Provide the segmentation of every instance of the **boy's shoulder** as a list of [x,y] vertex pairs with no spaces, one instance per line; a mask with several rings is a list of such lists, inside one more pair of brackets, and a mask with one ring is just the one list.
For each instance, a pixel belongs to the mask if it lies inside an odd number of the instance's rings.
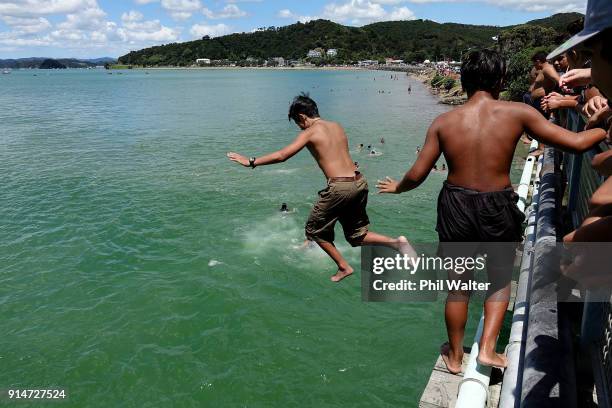
[[[515,114],[521,114],[531,110],[535,110],[534,108],[524,103],[520,102],[497,100],[492,100],[486,104],[489,106],[486,109],[491,113],[498,113],[506,115]],[[460,118],[466,118],[464,117],[477,112],[470,109],[472,108],[466,104],[458,106],[451,110],[441,114],[434,120],[432,126],[443,126],[449,123],[452,123],[456,121]]]

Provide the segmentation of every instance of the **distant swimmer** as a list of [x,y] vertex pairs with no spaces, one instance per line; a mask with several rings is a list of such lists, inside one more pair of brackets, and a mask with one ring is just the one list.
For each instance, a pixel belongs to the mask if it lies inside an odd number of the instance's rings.
[[381,144],[385,144],[385,140],[384,137],[381,137],[380,142]]
[[289,213],[289,209],[287,203],[282,203],[280,210],[281,213]]
[[373,149],[372,149],[369,154],[371,156],[381,156],[384,154],[381,152],[379,152]]
[[359,170],[359,162],[355,161],[354,163],[356,171],[357,170]]
[[334,244],[334,229],[336,222],[340,221],[346,239],[351,246],[374,245],[383,245],[415,258],[416,253],[405,237],[391,238],[370,231],[370,221],[367,214],[368,183],[363,175],[355,170],[354,161],[351,157],[348,148],[348,139],[343,128],[337,123],[325,120],[320,117],[317,105],[306,93],[294,98],[289,110],[289,119],[294,121],[302,131],[293,142],[278,151],[259,157],[247,157],[230,151],[226,156],[232,161],[252,169],[265,165],[285,162],[306,147],[310,152],[327,179],[327,187],[321,191],[306,224],[305,231],[307,239],[315,242],[333,259],[337,266],[337,273],[330,278],[335,283],[353,274],[354,270],[342,255]]
[[447,169],[446,164],[443,164],[442,167],[442,171],[446,171]]
[[364,147],[364,144],[359,144],[359,151],[363,151]]
[[408,88],[408,93],[411,94],[412,90],[410,85]]
[[371,151],[372,149],[372,145],[368,145],[367,147],[368,151]]
[[432,171],[434,172],[438,172],[438,168],[437,164],[435,165],[433,165],[433,167]]
[[418,145],[416,149],[416,154],[418,155],[420,153],[421,149],[420,145],[419,147]]

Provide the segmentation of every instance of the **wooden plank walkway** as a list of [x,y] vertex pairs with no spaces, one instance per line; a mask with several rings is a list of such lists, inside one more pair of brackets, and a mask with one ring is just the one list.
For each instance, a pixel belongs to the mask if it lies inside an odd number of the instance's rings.
[[[439,356],[433,369],[428,383],[419,402],[419,408],[454,408],[457,398],[459,386],[463,378],[463,374],[453,375],[447,371],[441,356]],[[501,370],[494,368],[491,375],[491,381],[489,389],[489,399],[487,405],[488,408],[498,408],[503,374]],[[464,372],[469,358],[469,349],[465,349],[462,369]]]
[[[433,368],[430,378],[419,403],[419,408],[454,408],[457,398],[460,384],[462,380],[469,358],[471,349],[464,346],[464,355],[462,365],[462,373],[455,375],[448,372],[440,355]],[[493,368],[491,373],[489,391],[489,398],[487,404],[487,408],[498,408],[503,376],[503,372],[497,368]],[[510,313],[510,319],[514,308],[518,285],[516,281],[512,281],[510,300],[507,311]],[[519,253],[516,259],[520,260],[523,257]]]

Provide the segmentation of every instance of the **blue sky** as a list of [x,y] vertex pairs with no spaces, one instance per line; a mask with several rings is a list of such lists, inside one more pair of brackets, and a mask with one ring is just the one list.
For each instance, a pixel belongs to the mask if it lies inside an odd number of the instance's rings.
[[235,32],[251,32],[259,27],[280,26],[318,18],[325,18],[347,25],[360,26],[378,21],[421,19],[428,19],[440,22],[457,22],[470,24],[511,25],[565,11],[585,11],[586,0],[336,0],[310,0],[306,1],[278,0],[0,0],[0,58],[17,58],[34,56],[87,58],[106,56],[118,57],[129,51],[159,44],[192,40],[206,35],[217,36]]

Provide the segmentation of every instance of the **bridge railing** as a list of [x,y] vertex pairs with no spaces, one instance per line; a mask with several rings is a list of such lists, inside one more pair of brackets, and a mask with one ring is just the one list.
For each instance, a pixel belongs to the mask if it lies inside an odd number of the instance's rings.
[[[590,298],[611,298],[609,293],[595,295],[591,291],[586,291],[581,325],[580,338],[581,347],[590,357],[597,394],[599,406],[612,406],[612,302],[591,302]],[[567,210],[571,218],[573,228],[579,227],[589,212],[589,201],[595,190],[606,180],[591,167],[591,161],[595,155],[610,148],[603,142],[600,146],[582,155],[566,154],[564,161],[564,171],[567,182]],[[568,111],[566,125],[568,129],[576,132],[584,130],[585,119],[575,111]]]

